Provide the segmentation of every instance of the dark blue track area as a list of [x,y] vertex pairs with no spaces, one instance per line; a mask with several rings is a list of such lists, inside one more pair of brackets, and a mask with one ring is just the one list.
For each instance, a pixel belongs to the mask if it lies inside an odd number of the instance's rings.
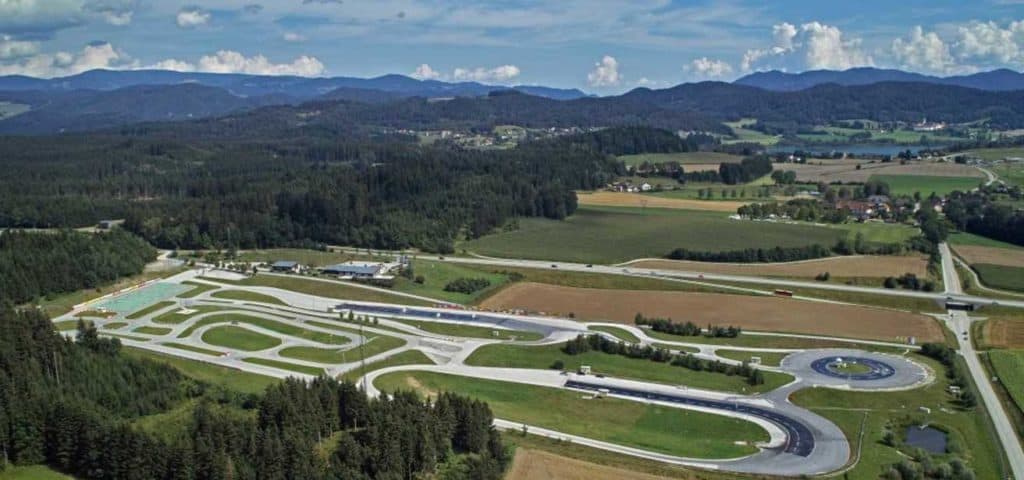
[[[811,364],[812,369],[820,374],[843,379],[861,381],[866,381],[879,380],[891,377],[896,373],[895,368],[888,364],[877,360],[861,357],[845,357],[830,356],[815,360]],[[863,365],[870,368],[870,372],[854,374],[840,372],[833,369],[832,365],[841,361]]]
[[787,442],[783,449],[784,452],[805,457],[809,456],[814,448],[814,438],[809,428],[802,423],[772,410],[748,405],[719,401],[709,400],[683,396],[649,392],[570,380],[564,385],[568,388],[595,391],[606,389],[612,394],[682,404],[732,412],[738,412],[767,420],[780,427],[786,432]]
[[379,305],[369,305],[345,302],[338,305],[334,308],[341,310],[352,310],[360,313],[387,316],[397,316],[465,322],[487,323],[515,330],[524,330],[537,332],[547,335],[556,329],[540,324],[520,321],[507,317],[474,312],[460,311],[429,310],[412,307],[402,307]]

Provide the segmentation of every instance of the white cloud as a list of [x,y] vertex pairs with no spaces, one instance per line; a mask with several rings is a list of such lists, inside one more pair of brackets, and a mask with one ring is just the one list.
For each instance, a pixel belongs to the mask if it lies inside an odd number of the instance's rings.
[[956,56],[961,59],[969,59],[987,63],[1007,63],[1024,64],[1024,20],[1010,22],[1005,29],[995,22],[974,22],[958,27],[957,32],[957,39],[954,45]]
[[300,34],[292,32],[285,32],[282,37],[285,41],[295,43],[302,42],[306,41],[306,37]]
[[610,87],[620,85],[622,78],[618,70],[619,65],[616,59],[610,55],[605,55],[600,62],[595,63],[595,68],[587,76],[589,85],[593,87]]
[[488,69],[483,67],[469,68],[457,68],[453,71],[452,78],[458,81],[469,81],[484,82],[505,83],[519,76],[521,72],[519,68],[514,65],[507,64]]
[[843,70],[860,66],[869,66],[874,64],[873,58],[863,50],[860,39],[848,37],[837,27],[814,21],[802,25],[798,28],[788,23],[774,24],[772,33],[773,45],[766,48],[749,49],[745,53],[740,64],[742,71],[765,68],[796,69],[828,69]]
[[891,50],[894,60],[901,68],[932,73],[950,73],[960,70],[950,52],[949,46],[934,32],[925,32],[921,26],[917,26],[912,30],[909,39],[896,38],[892,43]]
[[702,78],[720,78],[724,76],[732,74],[733,70],[732,66],[728,63],[724,61],[716,59],[710,59],[706,56],[692,60],[688,65],[684,66],[684,70]]
[[138,0],[91,0],[82,5],[82,10],[97,16],[108,24],[116,26],[124,26],[129,24],[133,21],[134,12],[138,7]]
[[874,65],[871,57],[862,51],[860,39],[844,39],[842,31],[836,27],[814,22],[802,25],[801,29],[803,33],[806,51],[805,56],[806,67],[812,69],[824,69],[843,70],[860,66]]
[[423,64],[419,65],[411,75],[414,78],[422,80],[433,80],[438,79],[442,77],[441,73],[435,70],[428,64]]
[[16,40],[9,36],[5,35],[0,35],[0,60],[6,60],[25,57],[38,53],[38,42]]
[[242,73],[258,75],[278,75],[317,76],[323,73],[325,68],[321,61],[315,57],[304,55],[296,58],[290,63],[272,63],[263,55],[248,57],[236,51],[220,50],[216,54],[203,56],[195,64],[175,59],[170,59],[159,62],[147,68],[152,68],[182,71],[193,71],[215,73]]
[[28,56],[12,63],[0,64],[0,75],[18,74],[44,78],[72,75],[95,69],[106,69],[129,68],[136,67],[138,63],[109,43],[95,43],[87,46],[77,53],[60,52],[54,53],[44,53]]
[[210,13],[197,7],[185,7],[178,12],[176,18],[177,25],[181,28],[194,28],[208,23],[211,17]]

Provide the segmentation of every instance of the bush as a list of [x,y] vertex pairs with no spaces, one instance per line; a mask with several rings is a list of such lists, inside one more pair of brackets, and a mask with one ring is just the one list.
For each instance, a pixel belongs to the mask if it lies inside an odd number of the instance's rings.
[[455,292],[467,294],[471,294],[484,289],[490,286],[490,281],[484,278],[458,278],[445,285],[444,290],[450,292]]
[[423,275],[417,275],[415,278],[415,283],[419,284],[423,284],[425,281],[425,279]]
[[563,370],[565,369],[565,365],[563,361],[564,360],[558,359],[553,362],[550,368],[556,370]]

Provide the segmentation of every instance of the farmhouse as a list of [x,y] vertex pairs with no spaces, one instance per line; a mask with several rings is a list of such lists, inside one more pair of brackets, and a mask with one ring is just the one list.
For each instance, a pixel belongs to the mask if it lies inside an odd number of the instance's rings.
[[276,272],[298,273],[302,269],[299,263],[295,261],[277,261],[270,265],[271,271]]

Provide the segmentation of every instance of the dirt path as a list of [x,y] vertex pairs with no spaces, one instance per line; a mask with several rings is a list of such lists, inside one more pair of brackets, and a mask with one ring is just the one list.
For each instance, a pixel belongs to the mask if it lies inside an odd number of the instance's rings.
[[926,316],[883,309],[802,301],[788,298],[681,292],[590,289],[528,283],[515,284],[485,300],[481,306],[486,309],[503,310],[519,309],[563,316],[573,315],[578,319],[592,321],[609,321],[632,325],[637,312],[650,317],[667,317],[679,321],[692,321],[699,325],[734,325],[753,330],[813,334],[900,342],[903,337],[914,336],[920,342],[944,340],[941,328],[934,319]]

